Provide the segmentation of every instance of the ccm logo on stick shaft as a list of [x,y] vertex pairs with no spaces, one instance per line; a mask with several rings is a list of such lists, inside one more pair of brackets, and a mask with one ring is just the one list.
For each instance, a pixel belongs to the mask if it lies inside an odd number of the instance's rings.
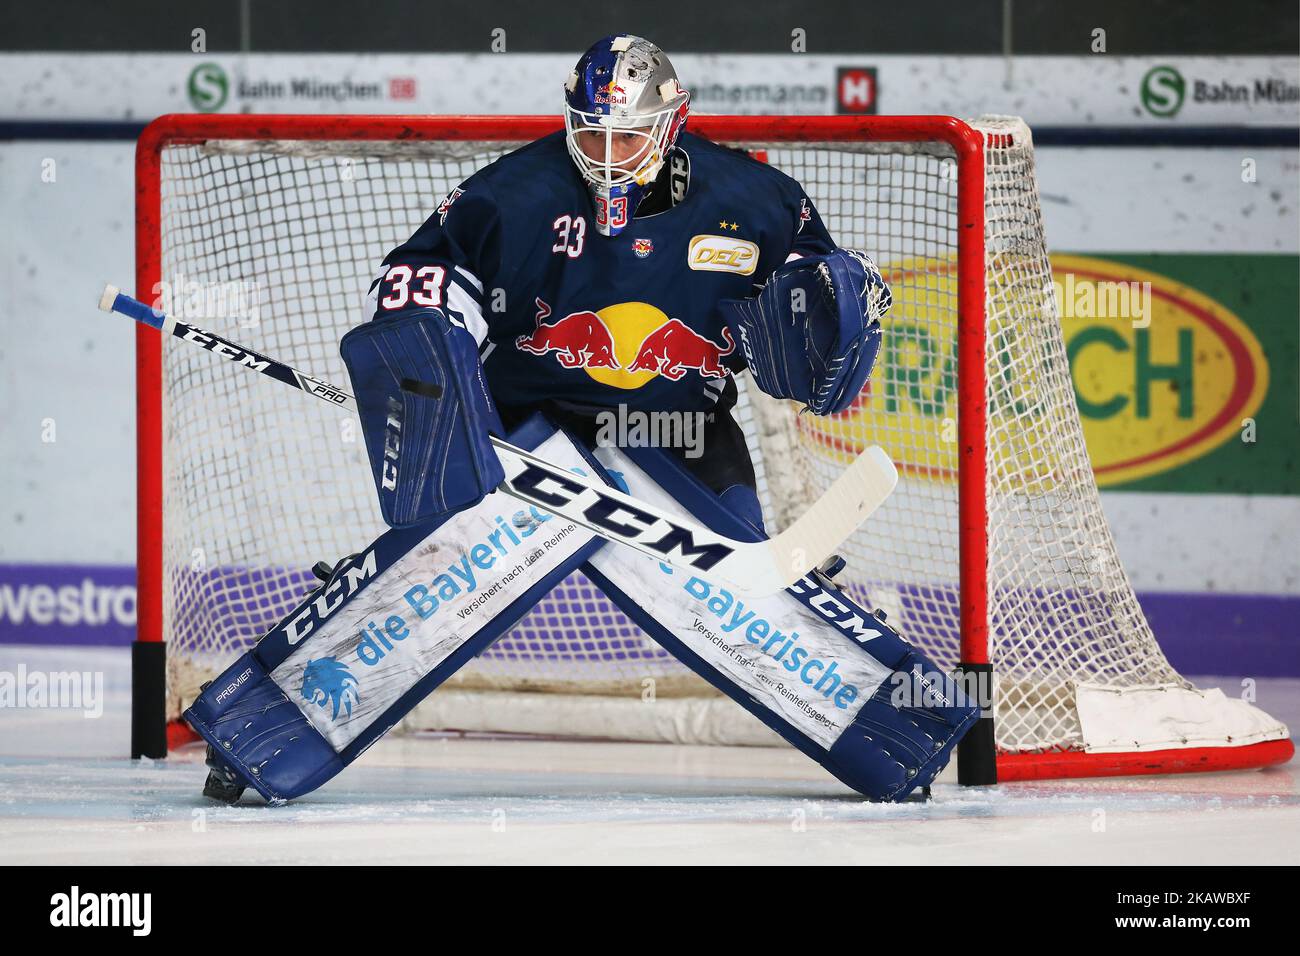
[[629,501],[622,501],[610,494],[571,479],[569,474],[525,460],[522,472],[506,479],[516,492],[551,510],[571,505],[581,508],[583,517],[595,528],[604,530],[641,550],[665,557],[677,551],[692,568],[707,572],[734,551],[718,539],[697,545],[698,531],[678,526],[669,520],[646,512]]

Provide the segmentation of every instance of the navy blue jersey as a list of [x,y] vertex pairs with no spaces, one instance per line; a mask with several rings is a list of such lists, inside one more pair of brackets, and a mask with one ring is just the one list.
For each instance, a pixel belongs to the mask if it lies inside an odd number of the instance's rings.
[[478,338],[488,383],[497,402],[505,408],[535,408],[556,400],[584,407],[626,407],[643,411],[704,411],[722,408],[735,399],[726,379],[745,364],[716,306],[720,299],[747,297],[791,256],[830,252],[836,247],[799,183],[778,170],[740,152],[684,134],[661,175],[676,199],[655,214],[638,216],[618,236],[604,237],[592,226],[593,200],[569,156],[562,131],[526,145],[478,171],[444,199],[423,227],[387,257],[375,290],[377,319],[411,307],[439,305]]

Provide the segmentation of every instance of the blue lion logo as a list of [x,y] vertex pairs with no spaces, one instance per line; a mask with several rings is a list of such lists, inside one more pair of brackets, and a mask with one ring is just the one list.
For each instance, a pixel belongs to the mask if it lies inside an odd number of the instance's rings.
[[303,699],[324,708],[332,702],[332,719],[338,719],[341,706],[345,709],[349,718],[352,713],[353,702],[359,701],[358,682],[345,665],[332,656],[308,661],[305,668],[300,692]]

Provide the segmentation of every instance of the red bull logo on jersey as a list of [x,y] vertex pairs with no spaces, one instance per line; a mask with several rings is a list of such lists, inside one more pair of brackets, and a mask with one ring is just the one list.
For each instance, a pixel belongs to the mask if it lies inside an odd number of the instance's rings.
[[647,258],[653,250],[653,244],[651,240],[647,238],[635,238],[633,242],[633,251],[638,258]]
[[729,372],[720,365],[720,359],[734,351],[735,346],[729,331],[725,326],[721,329],[726,345],[722,347],[691,329],[678,319],[670,319],[667,323],[654,331],[643,341],[629,370],[634,371],[654,370],[673,381],[680,380],[691,368],[706,377],[725,378]]
[[637,389],[660,376],[676,382],[692,371],[706,378],[724,379],[729,373],[722,360],[735,351],[735,344],[727,328],[721,331],[722,342],[716,342],[652,305],[642,302],[621,303],[596,311],[571,312],[555,322],[546,322],[552,313],[549,305],[537,298],[536,331],[516,338],[516,348],[535,355],[553,355],[563,368],[581,368],[594,380],[620,389]]
[[537,355],[554,354],[564,368],[620,368],[614,354],[613,335],[598,314],[588,311],[573,312],[551,324],[544,322],[551,314],[550,306],[538,297],[535,301],[538,311],[535,318],[537,328],[531,335],[519,336],[516,340],[516,348]]

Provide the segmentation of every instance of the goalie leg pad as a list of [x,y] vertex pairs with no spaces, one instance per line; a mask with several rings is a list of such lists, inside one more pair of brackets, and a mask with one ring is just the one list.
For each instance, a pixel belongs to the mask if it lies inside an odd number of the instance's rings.
[[186,719],[209,744],[210,760],[221,763],[226,775],[254,788],[271,803],[278,803],[322,785],[345,765],[326,739],[316,731],[286,692],[269,677],[255,651],[248,651],[216,679],[185,713]]
[[[918,787],[928,786],[947,763],[955,746],[980,714],[952,680],[889,626],[866,611],[835,585],[812,574],[781,594],[745,601],[721,588],[626,549],[606,548],[593,555],[583,571],[647,633],[684,663],[850,787],[874,800],[899,801]],[[759,540],[759,533],[726,509],[723,503],[670,456],[655,448],[598,451],[608,471],[626,482],[631,494],[669,509],[676,507],[719,532],[746,540]]]
[[[222,767],[274,803],[313,791],[350,763],[442,682],[497,638],[605,542],[586,530],[503,495],[492,495],[470,508],[432,524],[387,532],[362,552],[339,563],[332,576],[201,693],[184,717],[212,748]],[[564,466],[599,475],[600,467],[579,445],[537,416],[511,436],[511,442]]]

